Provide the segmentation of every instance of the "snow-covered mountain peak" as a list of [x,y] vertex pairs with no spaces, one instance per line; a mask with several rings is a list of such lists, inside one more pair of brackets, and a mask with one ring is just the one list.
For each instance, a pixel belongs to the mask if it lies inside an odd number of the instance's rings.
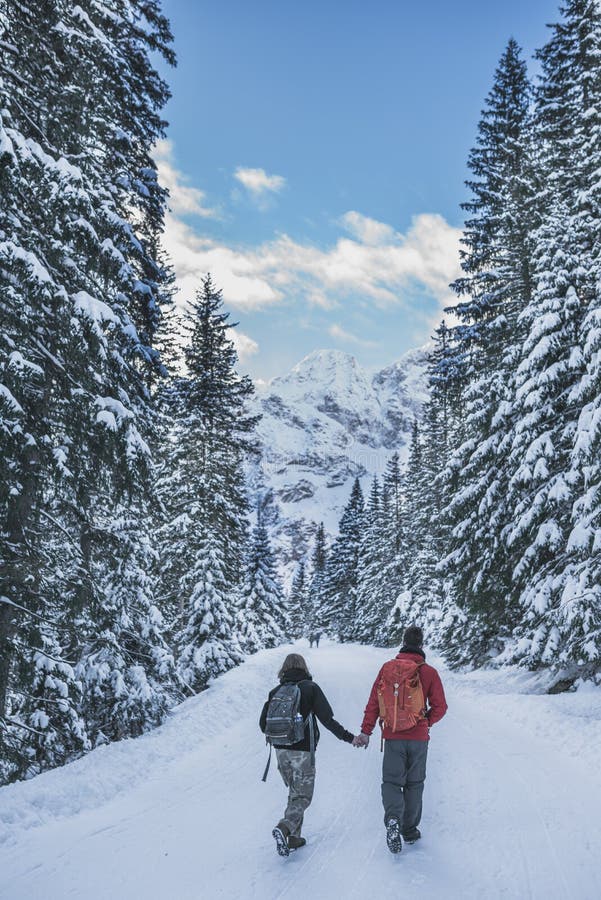
[[312,351],[293,367],[289,373],[275,378],[261,389],[265,393],[274,393],[287,396],[307,399],[311,398],[316,399],[329,395],[333,395],[341,399],[344,397],[357,400],[370,391],[369,380],[353,355],[342,351],[330,349]]
[[254,474],[257,493],[271,489],[275,501],[272,525],[284,567],[306,554],[317,523],[323,520],[328,532],[334,533],[355,477],[361,478],[365,491],[373,474],[383,474],[390,455],[397,450],[405,458],[414,417],[419,415],[426,396],[427,348],[408,352],[392,364],[374,374],[363,368],[352,354],[330,349],[318,350],[307,355],[285,375],[257,385],[256,405],[262,417],[258,430],[263,448],[261,468]]
[[351,354],[340,350],[329,348],[325,348],[312,351],[297,363],[292,369],[290,374],[297,373],[303,376],[306,374],[317,371],[321,373],[329,371],[336,371],[347,372],[350,370],[358,368],[358,363],[355,357]]

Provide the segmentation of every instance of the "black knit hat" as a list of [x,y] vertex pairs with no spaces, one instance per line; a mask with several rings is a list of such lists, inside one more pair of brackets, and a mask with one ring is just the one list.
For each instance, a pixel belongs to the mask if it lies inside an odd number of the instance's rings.
[[405,647],[412,647],[421,648],[423,645],[423,630],[417,626],[410,626],[405,629],[403,637],[403,643]]

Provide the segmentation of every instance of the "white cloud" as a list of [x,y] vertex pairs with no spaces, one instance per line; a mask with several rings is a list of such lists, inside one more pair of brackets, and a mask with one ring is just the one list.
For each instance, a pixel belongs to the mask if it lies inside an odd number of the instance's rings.
[[389,242],[394,239],[395,235],[394,229],[390,226],[386,224],[365,216],[355,211],[349,211],[341,217],[340,222],[344,228],[360,241],[365,244],[375,246]]
[[239,360],[244,363],[252,356],[256,355],[259,351],[259,346],[257,342],[249,336],[233,328],[228,330],[228,335],[234,344]]
[[157,165],[159,181],[161,185],[169,190],[169,206],[174,215],[185,215],[192,214],[207,218],[218,218],[216,210],[204,206],[205,196],[204,192],[186,183],[186,177],[175,166],[173,160],[173,146],[170,140],[159,140],[155,146],[154,151],[154,158]]
[[[351,210],[339,221],[349,234],[339,236],[332,246],[322,248],[295,240],[285,234],[255,246],[229,245],[203,235],[181,217],[190,213],[206,217],[216,214],[204,206],[204,194],[187,184],[184,177],[173,164],[173,151],[169,142],[159,142],[156,156],[162,180],[172,191],[171,210],[167,215],[164,243],[174,265],[182,302],[193,296],[205,274],[211,272],[229,307],[244,311],[261,309],[288,301],[297,301],[326,310],[340,308],[350,301],[382,307],[406,304],[416,288],[435,298],[441,309],[455,300],[448,286],[460,273],[459,260],[460,230],[449,225],[441,215],[423,214],[416,216],[405,233],[400,233],[390,226]],[[241,172],[258,172],[269,181],[280,176],[268,176],[261,170],[237,170]]]
[[342,342],[351,343],[365,347],[373,347],[378,346],[376,342],[360,338],[342,327],[339,324],[335,323],[328,328],[329,335]]
[[341,236],[332,247],[322,249],[311,244],[299,243],[285,234],[255,247],[229,246],[206,237],[201,237],[185,222],[173,215],[167,217],[164,243],[171,256],[183,295],[189,297],[197,287],[203,275],[210,271],[222,289],[228,305],[241,310],[260,309],[292,298],[326,309],[337,308],[346,298],[353,297],[381,308],[405,304],[407,295],[415,287],[424,290],[436,299],[441,308],[452,303],[454,296],[447,285],[459,275],[459,240],[461,232],[435,213],[416,216],[406,234],[393,233],[388,242],[375,245]]
[[263,199],[267,195],[280,192],[284,187],[286,183],[286,179],[282,176],[278,175],[268,175],[263,168],[250,168],[238,167],[233,175],[249,192],[254,199]]
[[228,306],[243,310],[264,308],[283,299],[283,295],[262,273],[253,251],[236,249],[220,244],[209,238],[200,237],[188,224],[175,216],[168,214],[163,242],[173,264],[180,292],[177,299],[181,303],[193,297],[203,277],[209,272],[213,275],[215,283],[221,288]]

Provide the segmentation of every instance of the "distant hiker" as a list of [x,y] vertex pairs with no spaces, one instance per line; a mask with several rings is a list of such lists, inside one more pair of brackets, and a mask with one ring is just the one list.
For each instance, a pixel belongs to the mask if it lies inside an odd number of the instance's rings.
[[[301,835],[304,813],[312,801],[315,778],[315,752],[319,739],[319,731],[315,717],[340,740],[350,743],[354,740],[353,735],[334,719],[333,711],[320,687],[313,681],[304,658],[298,654],[288,654],[278,674],[280,684],[271,691],[260,716],[260,727],[267,740],[276,750],[278,768],[285,784],[289,789],[287,806],[283,817],[272,831],[278,854],[285,857],[289,855],[290,850],[295,850],[305,845],[306,841]],[[268,761],[263,780],[267,777],[269,766]]]
[[319,647],[319,643],[321,636],[321,632],[317,632],[315,635],[315,641],[317,649]]
[[310,647],[313,647],[314,642],[317,648],[318,646],[319,648],[319,641],[321,637],[321,632],[312,632],[309,639],[310,641]]
[[402,848],[402,838],[410,845],[422,837],[418,827],[420,821],[430,727],[444,716],[448,709],[441,680],[436,670],[425,662],[422,630],[414,625],[405,629],[403,645],[395,659],[384,664],[373,685],[365,711],[360,734],[353,741],[354,747],[367,747],[378,716],[382,730],[382,740],[385,744],[382,781],[382,796],[387,844],[392,853],[399,853]]
[[309,637],[310,644],[310,648],[312,648],[314,643],[315,643],[315,636],[313,632],[312,631]]

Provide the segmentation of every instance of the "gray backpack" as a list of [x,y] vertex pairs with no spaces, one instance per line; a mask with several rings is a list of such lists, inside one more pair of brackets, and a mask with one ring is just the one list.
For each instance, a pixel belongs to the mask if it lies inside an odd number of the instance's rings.
[[[300,712],[301,692],[298,684],[288,683],[280,686],[270,700],[267,711],[265,731],[266,742],[270,745],[269,757],[262,780],[266,781],[270,765],[273,745],[291,746],[303,740],[307,723]],[[308,720],[310,739],[311,765],[314,765],[314,736],[313,715],[309,713]]]
[[297,684],[288,683],[280,686],[270,700],[267,712],[265,735],[267,743],[290,746],[304,739],[305,723],[300,712],[301,694],[300,689]]

